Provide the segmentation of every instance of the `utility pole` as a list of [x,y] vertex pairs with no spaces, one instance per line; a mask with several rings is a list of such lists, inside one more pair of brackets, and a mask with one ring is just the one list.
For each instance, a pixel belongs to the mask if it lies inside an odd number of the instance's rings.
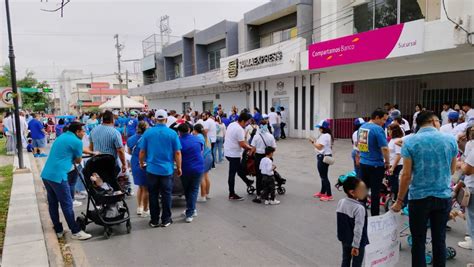
[[24,169],[23,150],[22,145],[21,130],[19,113],[18,92],[16,80],[16,74],[15,57],[14,52],[12,35],[11,28],[10,12],[9,5],[9,0],[5,0],[6,14],[7,22],[7,26],[9,45],[9,56],[11,75],[11,80],[13,96],[14,112],[14,120],[16,132],[16,147],[18,155],[19,165],[19,169]]
[[[170,37],[171,29],[169,25],[169,16],[167,15],[160,17],[160,33],[161,43],[161,47],[163,47],[169,44],[170,40]],[[165,41],[164,38],[166,34],[167,39],[165,43]]]
[[119,35],[115,33],[114,37],[116,40],[116,45],[115,45],[117,52],[118,71],[118,76],[120,91],[120,98],[121,110],[124,111],[123,91],[122,85],[123,81],[121,75],[121,50],[123,49],[123,45],[119,43]]

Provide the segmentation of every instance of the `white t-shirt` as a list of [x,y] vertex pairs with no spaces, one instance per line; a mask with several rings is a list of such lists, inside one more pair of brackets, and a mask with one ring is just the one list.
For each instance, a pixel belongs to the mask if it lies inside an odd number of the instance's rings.
[[275,112],[271,112],[268,114],[269,120],[269,122],[271,125],[279,123],[278,122],[278,114]]
[[276,148],[276,142],[274,136],[268,132],[266,132],[262,134],[258,132],[257,132],[252,141],[251,146],[255,147],[256,149],[256,153],[261,154],[265,154],[265,150],[266,146],[270,146],[274,148]]
[[444,111],[444,109],[441,113],[442,125],[444,125],[448,123],[449,122],[448,115],[450,112],[454,112],[454,110],[450,108],[448,111]]
[[287,113],[286,111],[282,111],[280,112],[281,116],[281,121],[282,123],[286,123],[287,121]]
[[332,154],[332,139],[330,134],[326,133],[325,134],[321,134],[315,143],[323,145],[323,149],[321,150],[316,149],[316,151],[318,154],[327,155]]
[[471,108],[466,114],[465,122],[466,121],[467,123],[470,119],[474,118],[474,109]]
[[[396,156],[401,154],[401,147],[395,144],[397,139],[391,139],[388,145],[390,158],[390,163],[393,167],[395,160]],[[403,161],[404,160],[400,159],[398,165],[403,165]]]
[[205,130],[207,130],[207,135],[211,143],[215,143],[216,142],[217,134],[216,123],[213,119],[209,118],[207,120],[202,123],[204,124],[202,124]]
[[241,158],[241,157],[243,150],[240,146],[239,142],[244,141],[245,141],[245,132],[243,128],[236,122],[232,122],[228,127],[226,132],[226,136],[224,144],[224,154],[226,157],[237,158]]
[[217,136],[220,137],[225,137],[226,129],[226,128],[225,124],[221,123],[223,124],[217,124]]
[[465,132],[467,128],[468,123],[467,122],[463,122],[465,123],[458,124],[452,131],[454,135],[456,138],[457,140],[458,138],[458,136],[464,133],[465,133]]
[[416,122],[417,116],[418,116],[420,112],[418,111],[414,113],[413,118],[413,130],[415,130],[417,125]]
[[406,119],[402,118],[402,119],[404,123],[404,124],[401,125],[402,130],[405,132],[409,131],[411,130],[410,125],[408,121]]
[[166,126],[169,127],[178,120],[173,116],[169,116],[168,115],[167,120]]
[[[469,164],[470,166],[474,166],[474,154],[473,147],[471,144],[470,147],[471,151],[468,152],[465,161],[465,163]],[[466,177],[465,175],[464,183],[465,183],[467,187],[474,188],[474,175],[467,175]],[[467,142],[469,143],[473,143],[474,145],[474,141]],[[467,144],[466,146],[466,152],[467,150]]]
[[257,133],[258,131],[258,126],[256,125],[248,125],[245,129],[245,137],[247,141],[250,141],[251,136],[251,132],[252,133],[254,129],[257,129]]
[[455,136],[456,136],[456,132],[455,131],[457,124],[458,123],[454,123],[454,127],[453,124],[449,123],[447,124],[446,124],[440,127],[440,132],[441,132]]
[[359,151],[357,143],[358,141],[358,131],[354,131],[353,136],[352,134],[353,150]]
[[273,163],[271,159],[267,157],[265,157],[260,161],[260,165],[259,167],[261,171],[262,175],[264,175],[273,176],[274,174],[273,167]]

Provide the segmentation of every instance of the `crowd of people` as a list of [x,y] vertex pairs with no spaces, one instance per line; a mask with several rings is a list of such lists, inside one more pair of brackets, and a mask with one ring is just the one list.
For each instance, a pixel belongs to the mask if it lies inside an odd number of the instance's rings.
[[[78,170],[72,164],[82,162],[82,155],[111,154],[117,160],[116,173],[126,174],[130,169],[137,190],[137,215],[150,218],[149,227],[167,227],[172,224],[171,214],[174,177],[180,177],[187,208],[183,213],[184,220],[190,224],[197,215],[196,202],[205,202],[211,199],[211,171],[218,164],[228,160],[228,197],[232,202],[245,199],[235,192],[236,175],[250,188],[255,182],[256,196],[252,202],[276,206],[281,202],[275,198],[275,165],[272,160],[279,140],[286,138],[285,129],[287,119],[284,107],[272,107],[269,114],[263,114],[257,107],[252,111],[233,107],[227,116],[220,104],[214,110],[201,113],[190,108],[180,115],[176,111],[154,110],[146,113],[135,111],[106,111],[100,114],[84,114],[79,117],[59,119],[57,123],[38,114],[21,114],[21,130],[26,146],[29,138],[32,151],[36,157],[44,157],[45,137],[54,133],[56,139],[41,175],[47,191],[51,219],[59,237],[64,234],[58,213],[59,202],[74,239],[89,239],[90,235],[79,229],[74,219],[73,207],[81,204],[75,199],[84,198],[84,188],[77,182]],[[392,210],[409,214],[410,231],[413,237],[412,266],[424,266],[426,237],[429,221],[433,246],[433,261],[436,266],[444,266],[446,259],[446,232],[448,220],[459,213],[452,213],[452,198],[463,188],[472,194],[474,187],[473,171],[474,165],[474,111],[469,104],[455,105],[453,110],[446,102],[440,116],[416,104],[413,116],[403,116],[397,106],[386,103],[383,109],[375,109],[368,121],[361,118],[355,119],[351,155],[355,172],[341,183],[348,198],[341,199],[337,206],[338,236],[343,248],[343,266],[361,266],[365,247],[370,241],[367,236],[367,205],[372,216],[380,215],[380,193],[383,186],[388,186],[393,203]],[[334,138],[330,120],[323,120],[314,126],[318,129],[317,136],[309,140],[316,153],[316,166],[321,182],[321,189],[313,195],[324,202],[333,201],[329,172],[330,166],[334,164],[333,149]],[[474,205],[471,201],[463,207],[468,223],[466,240],[459,243],[461,247],[472,249]],[[7,138],[7,152],[15,152],[14,130],[11,114],[7,114],[3,122],[3,131]],[[249,156],[254,159],[255,181],[248,178],[248,166],[245,161]],[[452,179],[454,173],[458,173],[458,179]]]

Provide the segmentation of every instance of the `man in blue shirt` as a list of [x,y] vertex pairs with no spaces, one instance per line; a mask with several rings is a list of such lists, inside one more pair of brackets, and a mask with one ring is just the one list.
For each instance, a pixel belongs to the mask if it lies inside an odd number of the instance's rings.
[[406,139],[402,147],[401,153],[403,158],[403,168],[397,200],[392,209],[398,213],[401,209],[404,198],[409,188],[409,201],[408,205],[410,230],[413,238],[412,253],[412,266],[426,266],[425,257],[426,232],[429,224],[431,229],[433,256],[433,266],[446,266],[446,226],[451,208],[451,175],[455,172],[458,147],[455,138],[450,135],[439,132],[440,120],[432,111],[422,111],[417,117],[416,122],[420,129],[416,134]]
[[260,126],[260,121],[262,120],[262,116],[259,108],[255,107],[254,110],[254,114],[253,118],[258,126],[259,124]]
[[[159,226],[166,227],[172,223],[171,216],[172,192],[173,186],[174,164],[176,164],[176,171],[178,176],[182,176],[181,151],[181,145],[177,133],[166,126],[167,120],[167,112],[163,110],[157,110],[156,115],[157,125],[144,133],[141,141],[139,158],[141,169],[146,167],[148,188],[149,194],[149,202],[151,219],[149,223],[150,227],[154,228]],[[161,194],[162,213],[161,214],[161,225],[159,224],[160,208],[158,198]]]
[[178,130],[180,137],[180,141],[182,148],[181,150],[182,156],[183,174],[181,178],[186,199],[186,204],[185,219],[188,223],[192,222],[193,218],[197,214],[196,209],[196,204],[200,183],[201,185],[201,179],[204,171],[203,144],[198,137],[191,134],[189,126],[185,123],[178,126]]
[[46,157],[47,155],[41,152],[41,148],[42,150],[46,145],[46,138],[45,140],[46,132],[43,124],[39,119],[39,114],[32,114],[33,119],[28,123],[28,128],[30,131],[31,137],[33,141],[34,152],[34,156],[37,157]]
[[126,130],[127,134],[127,138],[132,136],[135,135],[137,126],[138,126],[138,121],[136,112],[132,111],[130,115],[130,119],[128,120]]
[[84,240],[88,239],[92,236],[86,233],[80,229],[75,220],[73,208],[73,203],[67,178],[67,174],[72,167],[73,163],[79,164],[82,160],[83,146],[82,139],[85,133],[83,128],[84,124],[78,122],[74,122],[69,125],[68,131],[62,134],[56,140],[53,144],[48,158],[42,171],[41,176],[47,192],[47,197],[50,217],[53,223],[56,234],[60,238],[64,236],[64,230],[59,218],[59,202],[61,205],[61,209],[68,225],[72,233],[72,239]]
[[390,168],[389,153],[388,145],[385,133],[382,127],[386,121],[388,116],[387,112],[381,109],[376,109],[371,116],[371,120],[360,127],[358,133],[358,144],[360,155],[360,177],[371,191],[371,215],[375,216],[379,215],[380,209],[380,200],[379,196],[381,187],[385,172]]

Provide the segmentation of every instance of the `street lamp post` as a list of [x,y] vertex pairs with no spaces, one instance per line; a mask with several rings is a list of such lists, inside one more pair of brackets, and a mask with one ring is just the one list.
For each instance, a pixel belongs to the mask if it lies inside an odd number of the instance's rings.
[[10,13],[9,4],[9,0],[5,0],[6,14],[7,22],[7,26],[9,45],[9,56],[11,75],[11,82],[13,95],[14,113],[14,120],[16,132],[16,145],[18,156],[19,164],[19,168],[22,169],[24,168],[23,152],[21,134],[21,130],[19,113],[18,92],[16,80],[16,76],[15,57],[14,53],[12,35],[11,28]]

